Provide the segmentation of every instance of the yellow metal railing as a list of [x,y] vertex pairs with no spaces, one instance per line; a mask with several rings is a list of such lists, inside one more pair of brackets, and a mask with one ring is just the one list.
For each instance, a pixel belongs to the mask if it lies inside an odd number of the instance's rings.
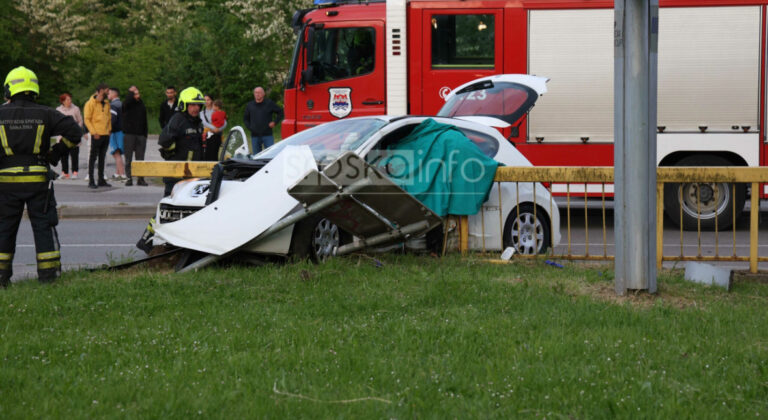
[[[657,198],[656,209],[657,231],[657,250],[656,261],[659,269],[663,261],[748,261],[751,273],[757,272],[758,262],[768,261],[768,257],[758,256],[758,235],[760,183],[768,182],[768,168],[756,167],[662,167],[657,169]],[[736,252],[736,199],[731,200],[733,207],[732,233],[733,249],[732,255],[720,255],[718,218],[715,217],[714,241],[715,255],[709,256],[702,255],[702,243],[701,210],[698,210],[697,238],[698,242],[696,256],[684,255],[683,246],[684,242],[682,223],[680,225],[680,255],[664,255],[664,186],[669,183],[726,183],[735,196],[735,183],[746,183],[751,185],[752,197],[750,204],[750,215],[749,256],[739,256]],[[614,259],[607,252],[605,201],[605,184],[613,183],[613,167],[500,167],[497,172],[494,182],[538,182],[549,185],[566,183],[565,197],[566,201],[565,217],[566,233],[566,253],[559,255],[552,252],[553,257],[571,259]],[[572,185],[584,185],[585,236],[585,253],[577,256],[571,252],[571,200],[574,195],[570,190]],[[589,255],[588,198],[601,198],[603,233],[603,255],[599,256]],[[588,185],[600,184],[600,192],[588,192]],[[718,189],[715,189],[714,201],[718,202]],[[682,215],[682,202],[679,210]]]
[[[752,273],[757,273],[759,261],[768,261],[768,257],[759,257],[758,252],[758,233],[760,194],[760,183],[768,182],[768,168],[762,167],[665,167],[657,169],[657,249],[657,266],[661,266],[662,261],[687,260],[716,261],[748,261]],[[733,244],[733,254],[727,257],[719,255],[719,230],[717,224],[717,217],[715,217],[715,256],[702,256],[701,251],[701,232],[700,217],[697,229],[698,245],[698,254],[694,257],[684,256],[682,250],[682,225],[680,229],[681,245],[681,256],[664,256],[661,247],[663,243],[663,217],[664,183],[683,183],[685,182],[697,182],[728,183],[730,190],[735,192],[735,183],[746,183],[751,184],[750,216],[749,257],[740,256],[736,255],[736,211],[735,206],[736,200],[732,200],[734,220],[732,220]],[[715,189],[714,201],[718,202],[718,189]]]
[[[555,206],[554,198],[550,195],[549,203],[536,203],[536,188],[545,188],[537,183],[550,186],[556,184],[565,186],[564,197],[566,201],[565,214],[561,214],[561,225],[565,223],[565,252],[555,253],[554,247],[549,250],[549,255],[556,258],[578,260],[614,260],[613,255],[608,254],[608,231],[606,209],[606,198],[611,193],[606,190],[606,184],[613,184],[613,167],[498,167],[494,180],[498,183],[499,197],[499,212],[501,217],[505,212],[501,205],[501,183],[515,182],[517,192],[521,183],[533,183],[534,211],[534,218],[538,218],[535,213],[539,206],[547,205],[551,215]],[[589,214],[588,207],[590,198],[600,198],[601,212],[602,253],[594,254],[590,252],[589,227]],[[584,254],[575,254],[572,245],[572,218],[571,211],[575,202],[574,198],[583,200],[585,244]],[[571,188],[577,187],[583,188],[583,193],[572,193]],[[550,231],[550,243],[554,243],[555,236],[553,227]],[[518,195],[516,199],[517,214],[519,210],[520,200]],[[500,232],[503,236],[504,226],[500,220]],[[522,255],[518,252],[519,257],[535,257],[536,255]],[[589,186],[595,187],[591,193]],[[483,238],[486,232],[481,232]]]

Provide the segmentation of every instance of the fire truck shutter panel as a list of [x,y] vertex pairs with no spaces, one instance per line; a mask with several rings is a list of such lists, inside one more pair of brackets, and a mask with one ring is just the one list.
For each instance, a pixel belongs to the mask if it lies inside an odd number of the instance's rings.
[[[754,132],[758,128],[760,25],[760,7],[697,7],[693,8],[660,8],[658,72],[658,126],[665,126],[665,133],[698,132],[698,126],[708,126],[708,133],[732,131],[732,126],[751,126]],[[613,138],[613,9],[594,9],[590,10],[534,10],[529,14],[529,73],[550,77],[549,94],[530,112],[529,139],[544,138],[543,142],[580,142],[582,137],[588,137],[590,142],[610,142]]]

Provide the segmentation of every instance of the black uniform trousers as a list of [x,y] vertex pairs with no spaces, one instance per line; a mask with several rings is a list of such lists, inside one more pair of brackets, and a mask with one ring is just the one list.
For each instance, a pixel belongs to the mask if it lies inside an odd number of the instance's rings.
[[32,226],[37,256],[38,279],[42,282],[50,282],[60,275],[61,270],[60,257],[60,248],[55,228],[58,223],[58,219],[53,191],[48,192],[48,182],[44,183],[31,183],[23,190],[14,186],[10,187],[6,184],[0,183],[0,282],[6,287],[13,273],[12,264],[16,243],[16,237],[25,206]]

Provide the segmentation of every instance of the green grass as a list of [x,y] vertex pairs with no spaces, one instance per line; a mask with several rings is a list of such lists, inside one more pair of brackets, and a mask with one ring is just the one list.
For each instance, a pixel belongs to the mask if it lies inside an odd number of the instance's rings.
[[377,268],[371,258],[354,256],[317,266],[306,264],[205,270],[184,276],[151,270],[126,273],[68,273],[52,287],[29,281],[0,292],[0,418],[408,418],[761,418],[768,414],[768,284],[738,282],[730,293],[683,282],[677,274],[662,274],[658,296],[641,295],[615,299],[610,270],[569,265],[561,270],[536,262],[501,266],[453,257],[441,259],[397,255],[382,257],[383,267]]

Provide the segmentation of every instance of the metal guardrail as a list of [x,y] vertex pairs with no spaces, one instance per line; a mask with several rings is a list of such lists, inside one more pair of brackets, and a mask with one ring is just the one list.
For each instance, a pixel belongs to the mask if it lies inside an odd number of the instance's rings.
[[[758,255],[758,232],[760,183],[768,183],[768,168],[758,167],[659,167],[657,171],[657,250],[656,261],[659,269],[664,261],[748,261],[751,273],[757,272],[758,262],[768,262],[768,256],[762,257]],[[664,229],[664,186],[669,183],[692,183],[728,183],[733,192],[737,183],[751,184],[754,199],[750,203],[750,226],[749,255],[738,255],[736,251],[736,220],[732,220],[732,252],[728,255],[720,255],[720,237],[722,232],[715,222],[714,237],[714,255],[702,256],[702,231],[700,222],[697,231],[697,255],[685,255],[683,230],[680,226],[680,253],[676,255],[665,255],[663,251]],[[561,223],[565,223],[565,252],[557,254],[550,248],[549,255],[555,258],[578,260],[613,260],[613,256],[608,253],[608,230],[606,212],[606,201],[611,191],[605,186],[614,183],[613,167],[499,167],[493,182],[535,183],[540,183],[544,185],[564,184],[566,204],[564,214],[561,213]],[[133,161],[132,176],[159,177],[209,177],[213,166],[218,162],[191,162]],[[584,209],[585,249],[583,254],[574,254],[572,244],[572,201]],[[600,202],[602,241],[599,245],[600,252],[590,254],[589,226],[589,203]],[[459,250],[465,253],[469,250],[469,224],[466,218],[459,218]],[[503,235],[504,229],[503,210],[499,196],[499,232]],[[550,213],[557,204],[551,198],[549,203],[534,203],[534,213],[539,206],[549,206]],[[572,186],[580,186],[579,192],[571,192]],[[550,243],[554,242],[554,229],[550,229],[553,236]],[[485,232],[481,233],[484,242]]]
[[[656,261],[659,269],[664,261],[748,261],[752,273],[757,272],[758,262],[768,261],[768,257],[758,256],[758,232],[760,183],[768,182],[768,168],[756,167],[659,167],[657,171],[657,204],[656,208],[657,228],[657,250]],[[702,243],[701,210],[698,211],[697,244],[697,255],[684,255],[684,239],[682,223],[680,227],[680,255],[665,255],[663,247],[664,231],[664,190],[667,183],[728,183],[731,191],[735,191],[735,184],[742,183],[751,184],[751,189],[754,193],[750,202],[750,231],[749,256],[737,255],[735,209],[731,228],[732,236],[732,255],[720,255],[720,231],[715,217],[714,241],[714,255],[708,256],[702,255]],[[550,250],[552,257],[577,260],[614,259],[608,252],[606,217],[606,184],[613,183],[613,167],[500,167],[497,172],[494,182],[539,182],[546,185],[558,183],[568,183],[565,195],[567,203],[564,217],[566,226],[566,252],[559,255]],[[588,217],[588,203],[590,198],[601,198],[603,249],[602,255],[589,254]],[[586,246],[584,254],[573,254],[571,244],[571,200],[575,197],[583,201],[585,218]],[[583,185],[583,193],[571,194],[570,189],[572,185]],[[599,185],[600,193],[588,192],[588,185]],[[715,190],[714,202],[718,202],[718,189]],[[682,203],[679,209],[682,215]],[[737,200],[732,200],[733,206]]]

